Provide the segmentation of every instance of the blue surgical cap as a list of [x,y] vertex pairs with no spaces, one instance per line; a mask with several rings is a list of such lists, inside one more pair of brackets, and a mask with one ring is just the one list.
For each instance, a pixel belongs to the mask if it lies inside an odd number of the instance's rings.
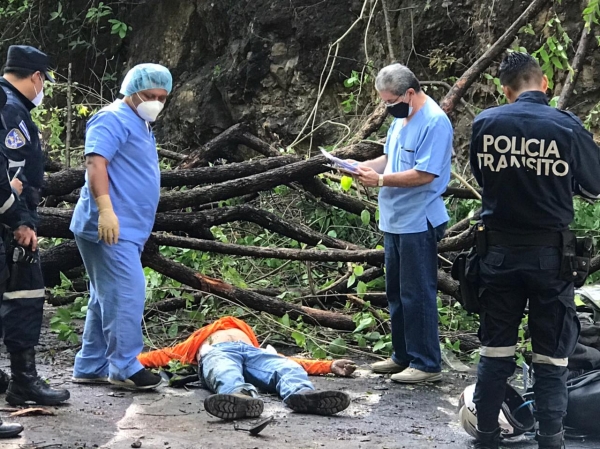
[[168,69],[162,65],[150,63],[146,63],[137,65],[130,70],[125,77],[121,86],[120,93],[125,96],[130,96],[136,93],[144,90],[157,88],[164,89],[169,93],[172,91],[172,77]]

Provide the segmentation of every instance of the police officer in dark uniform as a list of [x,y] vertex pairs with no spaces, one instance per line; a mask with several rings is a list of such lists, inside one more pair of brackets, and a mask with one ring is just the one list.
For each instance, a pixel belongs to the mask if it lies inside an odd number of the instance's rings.
[[536,60],[528,54],[515,52],[508,55],[500,64],[499,77],[509,104],[487,110],[478,115],[473,124],[470,158],[473,173],[482,190],[482,224],[477,231],[477,251],[481,258],[479,265],[480,339],[482,343],[474,401],[476,405],[478,438],[475,447],[479,449],[498,449],[500,434],[498,416],[505,394],[505,384],[516,368],[514,355],[518,338],[518,330],[527,302],[529,306],[529,329],[532,337],[535,404],[535,414],[540,426],[536,436],[540,449],[560,449],[564,443],[562,422],[567,406],[567,362],[577,343],[579,324],[575,311],[572,256],[569,250],[575,246],[575,238],[568,228],[574,217],[572,197],[574,193],[596,197],[600,192],[600,150],[576,116],[549,106],[546,93],[548,82]]
[[[46,54],[32,47],[15,45],[9,48],[3,76],[0,80],[0,87],[7,96],[7,102],[0,114],[0,150],[8,159],[10,178],[16,175],[22,181],[23,189],[20,199],[26,209],[26,218],[13,231],[15,240],[23,242],[22,236],[36,229],[38,221],[37,206],[39,202],[44,172],[44,162],[38,129],[32,120],[30,111],[41,103],[44,95],[44,81],[55,82],[49,71],[49,60]],[[10,355],[11,365],[11,379],[6,396],[7,403],[18,405],[31,402],[43,405],[55,405],[67,400],[70,396],[68,391],[53,389],[37,375],[34,346],[38,344],[43,314],[44,294],[44,285],[36,240],[12,246],[9,250],[10,279],[1,300],[0,317],[3,329],[4,342]]]
[[[11,187],[8,172],[8,159],[0,153],[0,223],[9,226],[13,229],[17,229],[22,224],[28,221],[28,215],[23,203],[19,200],[18,195]],[[0,295],[4,292],[9,275],[9,270],[7,265],[5,248],[2,240],[0,240]],[[0,438],[11,438],[16,436],[23,431],[23,427],[19,424],[4,424],[0,417]],[[0,88],[0,113],[6,102],[6,93]],[[31,240],[36,240],[35,234],[31,228],[27,237]]]

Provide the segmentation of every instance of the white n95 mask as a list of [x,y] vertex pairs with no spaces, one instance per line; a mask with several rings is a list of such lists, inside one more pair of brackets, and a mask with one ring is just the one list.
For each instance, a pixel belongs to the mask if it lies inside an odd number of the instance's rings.
[[[142,103],[138,104],[136,108],[139,116],[144,120],[148,122],[154,122],[162,111],[164,107],[163,103],[157,100],[153,100],[151,101],[142,101]],[[138,93],[138,97],[141,99]]]

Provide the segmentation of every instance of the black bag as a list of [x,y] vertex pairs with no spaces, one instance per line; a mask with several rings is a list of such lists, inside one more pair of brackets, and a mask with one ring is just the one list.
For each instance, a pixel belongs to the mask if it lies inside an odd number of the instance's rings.
[[460,290],[460,297],[459,302],[464,309],[470,313],[479,313],[480,309],[479,300],[478,271],[479,273],[479,257],[476,248],[472,248],[469,252],[463,252],[458,255],[454,261],[452,266],[451,273],[452,278],[459,282]]
[[582,431],[596,434],[600,433],[600,428],[598,425],[598,416],[600,413],[600,370],[595,370],[586,373],[567,382],[568,398],[567,414],[564,420],[564,424],[569,427]]
[[574,234],[570,231],[564,231],[562,234],[562,260],[560,270],[560,279],[573,282],[575,287],[579,287],[583,286],[589,273],[591,255],[593,251],[593,241],[591,237],[576,238]]

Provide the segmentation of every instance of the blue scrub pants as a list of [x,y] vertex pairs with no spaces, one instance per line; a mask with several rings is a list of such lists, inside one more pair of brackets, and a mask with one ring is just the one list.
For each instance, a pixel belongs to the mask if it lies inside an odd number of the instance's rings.
[[120,240],[117,244],[110,246],[103,242],[94,242],[75,236],[76,241],[90,279],[90,298],[85,323],[82,349],[76,354],[73,376],[79,378],[109,377],[116,380],[125,380],[143,368],[137,357],[143,350],[143,338],[141,326],[145,301],[145,279],[141,261],[141,254],[143,247],[131,242]]
[[268,393],[276,393],[285,401],[291,395],[304,390],[314,390],[313,384],[309,381],[307,373],[298,363],[277,354],[272,354],[243,342],[224,342],[213,345],[213,349],[201,357],[201,371],[204,383],[213,393],[226,394],[240,393],[243,389],[258,396],[257,388]]

